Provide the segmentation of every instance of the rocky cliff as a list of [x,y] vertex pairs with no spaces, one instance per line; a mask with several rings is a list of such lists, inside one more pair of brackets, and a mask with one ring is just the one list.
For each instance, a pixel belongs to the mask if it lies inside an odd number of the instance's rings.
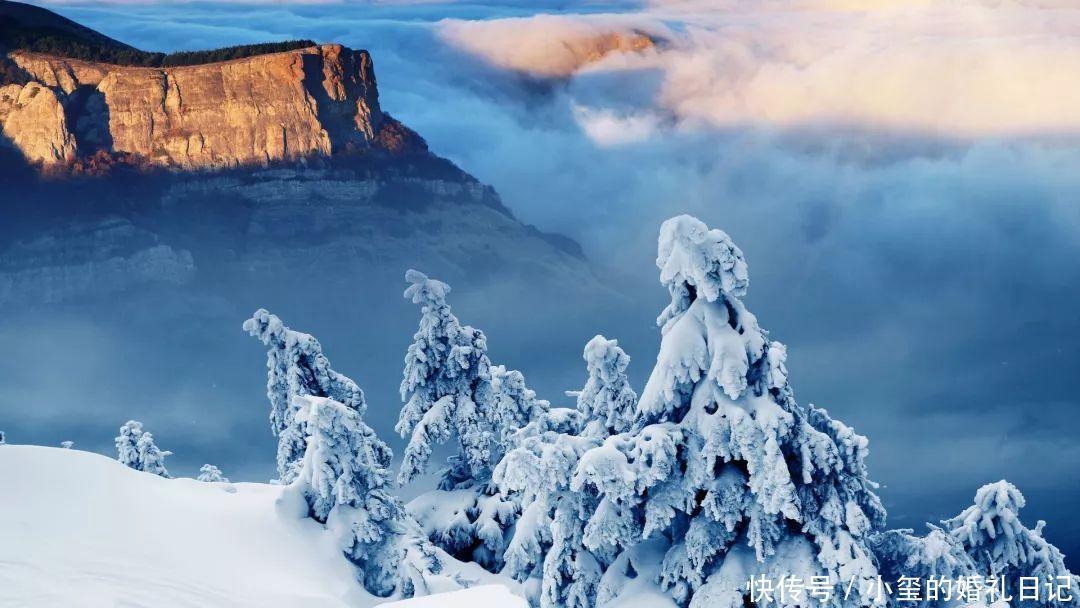
[[76,156],[90,156],[101,150],[131,157],[149,165],[187,169],[208,169],[253,165],[349,152],[396,152],[425,149],[421,139],[381,110],[372,60],[367,52],[337,45],[325,45],[222,62],[184,67],[154,68],[119,66],[19,51],[6,55],[25,76],[26,84],[13,83],[0,87],[0,121],[6,141],[18,148],[29,161],[47,164],[63,163]]
[[14,145],[27,159],[34,162],[55,163],[64,161],[76,154],[75,140],[67,124],[64,108],[55,92],[37,82],[31,82],[24,85],[13,84],[0,87],[0,122],[3,126],[2,133],[7,142]]
[[[181,57],[145,52],[101,36],[45,10],[0,0],[0,102],[0,237],[0,308],[33,310],[45,303],[83,312],[134,301],[137,310],[199,307],[204,299],[248,302],[253,293],[269,304],[292,293],[354,293],[358,286],[399,282],[405,268],[418,267],[459,284],[497,282],[525,275],[535,282],[570,277],[573,285],[587,284],[588,270],[579,247],[570,239],[541,232],[518,221],[491,188],[428,150],[423,139],[382,111],[371,57],[366,51],[295,41],[193,52]],[[110,64],[101,57],[130,62],[154,61],[154,67]],[[193,60],[194,66],[167,63],[175,59]]]

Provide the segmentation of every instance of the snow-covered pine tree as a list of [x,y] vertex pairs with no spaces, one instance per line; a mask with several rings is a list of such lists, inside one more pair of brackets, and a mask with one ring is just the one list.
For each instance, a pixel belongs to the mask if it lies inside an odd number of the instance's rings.
[[501,567],[507,534],[521,509],[519,498],[499,495],[491,482],[492,467],[502,458],[504,437],[546,409],[547,403],[537,399],[519,372],[492,365],[487,354],[486,338],[481,331],[460,323],[447,302],[450,286],[411,269],[405,275],[410,284],[403,296],[421,308],[419,327],[405,357],[404,377],[400,389],[404,404],[395,430],[408,439],[398,479],[403,485],[424,472],[436,446],[456,439],[457,451],[442,474],[439,492],[428,493],[410,504],[410,509],[434,543],[461,560],[473,561],[495,572]]
[[[976,574],[976,567],[961,545],[951,534],[937,526],[929,525],[930,530],[926,536],[915,536],[912,529],[897,529],[878,532],[869,536],[868,543],[878,563],[879,572],[883,580],[894,586],[895,592],[887,596],[889,606],[896,608],[919,606],[926,608],[940,606],[940,599],[929,599],[929,594],[923,592],[928,581],[933,580],[957,581]],[[920,600],[915,600],[910,597],[915,595]],[[904,593],[904,586],[911,591]]]
[[618,346],[617,340],[609,340],[598,334],[586,344],[583,355],[590,376],[577,398],[577,408],[587,420],[583,433],[593,437],[603,437],[629,431],[635,420],[637,395],[630,385],[625,371],[631,358]]
[[143,433],[143,426],[141,422],[130,420],[120,427],[119,434],[115,439],[115,443],[118,454],[117,460],[122,464],[136,470],[141,470],[137,445],[139,439]]
[[6,435],[4,431],[0,431],[0,445],[5,445],[6,443]]
[[437,573],[441,566],[416,523],[410,519],[399,499],[391,491],[390,465],[392,452],[363,421],[358,411],[332,399],[321,397],[296,396],[296,420],[301,422],[307,434],[305,452],[291,487],[302,493],[310,509],[310,516],[337,533],[344,553],[355,564],[366,590],[384,598],[397,591],[406,597],[411,596],[427,575]]
[[[546,412],[550,404],[544,400],[537,399],[535,392],[527,387],[523,374],[516,370],[509,370],[503,365],[490,365],[490,399],[483,399],[491,403],[491,421],[497,430],[497,445],[494,450],[500,460],[503,453],[502,447],[508,434],[526,426],[529,422]],[[492,461],[497,464],[498,460]]]
[[67,440],[62,442],[60,444],[63,449],[72,449],[74,445],[74,441]]
[[157,475],[166,478],[170,477],[163,460],[173,452],[160,450],[155,444],[151,433],[144,431],[142,423],[134,420],[128,420],[120,429],[115,441],[118,453],[118,461],[132,469]]
[[[506,573],[521,581],[534,577],[539,578],[539,604],[544,608],[584,608],[594,605],[603,569],[610,564],[616,546],[608,536],[619,531],[586,526],[590,514],[600,509],[609,510],[617,507],[600,499],[598,492],[590,488],[572,492],[570,485],[578,460],[587,450],[598,447],[610,434],[630,431],[637,397],[624,374],[630,359],[615,341],[597,335],[586,346],[583,353],[589,377],[578,397],[576,410],[550,410],[513,435],[510,442],[513,447],[495,469],[495,480],[503,491],[520,493],[526,506],[505,554]],[[594,541],[592,550],[585,545],[587,535]]]
[[148,432],[143,432],[139,437],[136,446],[139,462],[139,470],[166,478],[172,478],[165,466],[164,461],[167,456],[172,455],[172,451],[164,451],[159,449],[154,442],[153,435]]
[[199,474],[196,479],[201,482],[220,482],[227,483],[230,481],[223,474],[219,468],[211,464],[204,464],[200,469]]
[[[641,396],[633,431],[612,436],[580,457],[570,487],[575,492],[596,491],[603,502],[586,523],[584,545],[591,550],[630,550],[648,538],[650,547],[664,551],[657,581],[678,603],[698,608],[741,608],[749,598],[748,578],[757,575],[769,578],[828,576],[835,588],[828,606],[868,606],[882,602],[873,590],[878,574],[865,540],[868,533],[884,524],[885,512],[865,471],[867,440],[815,407],[797,405],[787,379],[785,346],[771,341],[739,299],[748,285],[747,266],[740,251],[723,231],[709,229],[698,219],[681,215],[662,224],[657,263],[672,301],[658,319],[663,337],[656,365]],[[620,593],[630,560],[618,559],[606,572],[597,597],[600,604]]]
[[243,325],[243,329],[267,346],[267,366],[268,370],[267,393],[271,405],[270,418],[272,432],[278,437],[277,465],[280,482],[287,484],[295,477],[295,469],[305,452],[305,431],[295,418],[295,397],[302,396],[328,397],[362,414],[366,406],[363,393],[355,382],[331,368],[319,342],[311,335],[291,330],[276,316],[260,308]]
[[1009,482],[1002,480],[982,487],[977,491],[974,504],[955,517],[942,522],[948,533],[963,549],[974,563],[976,573],[983,577],[994,577],[1004,582],[1004,593],[1018,603],[1023,598],[1020,587],[1024,578],[1037,580],[1038,600],[1025,599],[1022,605],[1052,608],[1063,608],[1074,605],[1080,595],[1077,578],[1065,567],[1062,553],[1043,538],[1042,531],[1046,523],[1040,519],[1034,529],[1026,528],[1019,519],[1019,512],[1025,505],[1025,499],[1021,492]]
[[405,298],[421,306],[421,320],[405,358],[404,376],[400,389],[404,404],[395,430],[408,439],[398,479],[403,485],[424,472],[435,446],[456,437],[459,445],[459,453],[451,467],[455,483],[489,480],[497,438],[492,423],[493,417],[490,363],[487,354],[486,338],[482,332],[469,326],[463,326],[452,312],[446,300],[450,287],[415,270],[408,270],[406,280],[411,284],[404,293]]
[[[525,506],[504,555],[505,565],[503,572],[523,582],[530,578],[539,579],[539,598],[529,598],[544,608],[583,608],[593,605],[604,566],[604,553],[592,551],[585,547],[585,524],[589,514],[599,507],[598,493],[590,489],[574,492],[570,490],[570,482],[577,462],[586,451],[601,445],[601,438],[577,435],[584,418],[564,415],[560,410],[553,409],[542,419],[534,421],[511,439],[514,446],[495,469],[494,479],[503,491],[517,493]],[[557,419],[571,422],[572,428],[560,428]],[[535,591],[536,585],[525,585]]]

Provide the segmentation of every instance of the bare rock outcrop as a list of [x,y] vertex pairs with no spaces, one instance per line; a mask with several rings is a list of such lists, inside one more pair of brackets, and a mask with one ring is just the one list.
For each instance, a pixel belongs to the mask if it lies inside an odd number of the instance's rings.
[[381,111],[371,55],[339,45],[324,45],[203,65],[157,68],[119,66],[17,51],[8,55],[33,81],[20,90],[3,88],[14,101],[0,102],[0,116],[6,137],[30,160],[57,163],[76,150],[81,156],[102,150],[140,158],[152,165],[185,169],[207,169],[264,164],[346,151],[424,149],[423,140]]
[[12,84],[0,87],[0,122],[3,138],[19,149],[29,161],[50,164],[64,161],[75,154],[75,141],[67,125],[64,108],[57,96],[51,89],[35,82],[30,82],[24,85]]

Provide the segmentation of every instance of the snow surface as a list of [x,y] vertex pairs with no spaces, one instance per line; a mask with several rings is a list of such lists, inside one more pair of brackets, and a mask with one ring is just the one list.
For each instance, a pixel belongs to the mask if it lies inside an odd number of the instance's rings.
[[383,605],[381,608],[528,608],[525,600],[512,594],[506,587],[499,585],[483,585],[464,590],[421,597]]
[[[130,469],[104,456],[76,450],[30,446],[4,445],[0,453],[0,607],[41,608],[218,608],[365,608],[384,601],[365,593],[332,536],[313,520],[302,517],[303,505],[282,498],[284,487],[265,484],[199,482],[192,479],[167,479]],[[467,607],[525,608],[525,602],[500,586],[480,586],[463,591],[389,604],[387,608]]]

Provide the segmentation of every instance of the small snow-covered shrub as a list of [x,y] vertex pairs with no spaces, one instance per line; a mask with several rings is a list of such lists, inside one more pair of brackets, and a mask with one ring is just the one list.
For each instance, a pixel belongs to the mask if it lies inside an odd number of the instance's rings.
[[205,464],[200,468],[200,472],[197,478],[198,481],[212,483],[219,482],[226,483],[230,481],[225,477],[219,468],[211,464]]
[[132,420],[124,424],[115,440],[118,453],[118,461],[132,469],[167,478],[171,478],[164,463],[166,457],[173,453],[169,451],[162,451],[156,446],[151,433],[144,431],[142,423]]

